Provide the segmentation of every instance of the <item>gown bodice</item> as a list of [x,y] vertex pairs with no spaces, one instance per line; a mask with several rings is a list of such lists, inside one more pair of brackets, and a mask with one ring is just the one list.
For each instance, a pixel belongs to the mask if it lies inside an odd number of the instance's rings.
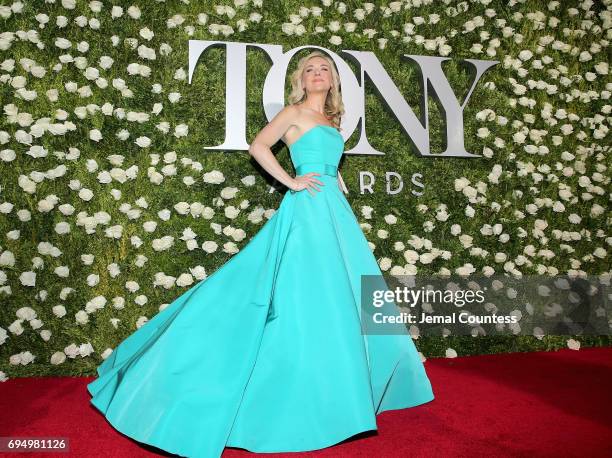
[[304,132],[289,148],[292,162],[296,171],[296,175],[302,175],[309,172],[316,172],[335,177],[337,176],[337,167],[344,150],[344,140],[341,134],[335,127],[322,124],[318,124]]

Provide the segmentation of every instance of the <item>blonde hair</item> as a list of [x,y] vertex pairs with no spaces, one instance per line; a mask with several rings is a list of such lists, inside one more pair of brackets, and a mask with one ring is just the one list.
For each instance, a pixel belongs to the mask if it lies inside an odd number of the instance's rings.
[[301,104],[306,100],[307,94],[302,84],[302,74],[309,60],[314,57],[320,57],[326,60],[331,71],[332,76],[331,81],[332,83],[325,100],[324,113],[327,118],[331,120],[333,126],[340,129],[340,120],[345,111],[340,90],[340,79],[336,68],[331,58],[319,50],[315,50],[299,60],[296,71],[292,72],[290,80],[292,89],[288,98],[289,104]]

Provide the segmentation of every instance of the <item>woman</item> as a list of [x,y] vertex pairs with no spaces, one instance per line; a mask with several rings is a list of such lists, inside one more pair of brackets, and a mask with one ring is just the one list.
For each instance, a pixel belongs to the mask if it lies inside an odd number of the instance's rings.
[[[376,429],[376,415],[382,411],[415,406],[433,400],[433,392],[418,353],[404,326],[396,334],[364,335],[361,331],[360,276],[382,274],[354,215],[341,190],[337,166],[344,149],[344,139],[337,129],[343,111],[337,71],[328,56],[316,51],[301,59],[291,79],[293,89],[289,104],[257,135],[248,150],[267,172],[289,188],[277,210],[247,245],[214,273],[175,299],[170,305],[125,339],[98,368],[99,377],[87,386],[94,404],[117,430],[137,440],[180,455],[192,457],[219,457],[226,445],[258,452],[306,451],[328,447],[361,432]],[[279,165],[269,148],[281,138],[288,145],[297,176],[292,177]]]

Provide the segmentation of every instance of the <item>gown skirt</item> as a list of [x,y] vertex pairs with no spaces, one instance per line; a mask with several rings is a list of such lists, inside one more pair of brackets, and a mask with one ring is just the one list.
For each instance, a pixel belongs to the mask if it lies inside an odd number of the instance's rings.
[[181,456],[208,458],[221,456],[224,447],[239,447],[255,452],[289,452],[314,450],[331,446],[361,432],[377,429],[376,415],[387,410],[413,407],[435,399],[420,356],[407,330],[393,334],[363,334],[361,319],[361,275],[382,275],[379,266],[349,204],[337,183],[337,166],[345,145],[341,134],[331,126],[317,124],[290,146],[291,159],[298,175],[314,171],[322,174],[316,177],[325,184],[313,196],[307,190],[286,192],[276,212],[241,250],[210,275],[190,288],[121,342],[97,369],[97,378],[87,385],[92,403],[118,431],[138,441]]

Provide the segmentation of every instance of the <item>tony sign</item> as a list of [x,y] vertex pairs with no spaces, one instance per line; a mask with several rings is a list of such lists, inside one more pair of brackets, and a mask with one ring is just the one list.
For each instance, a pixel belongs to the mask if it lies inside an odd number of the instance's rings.
[[[246,138],[246,86],[248,81],[246,71],[246,54],[248,45],[264,50],[271,60],[272,66],[266,77],[263,88],[262,101],[266,116],[270,121],[284,106],[285,79],[289,63],[295,54],[306,48],[320,49],[332,58],[338,70],[346,113],[341,125],[346,141],[359,128],[358,144],[343,154],[384,155],[367,142],[367,120],[365,114],[365,77],[366,73],[389,110],[393,114],[421,157],[455,158],[476,158],[481,156],[465,150],[463,112],[476,85],[486,70],[500,62],[470,59],[465,59],[473,71],[473,81],[464,101],[460,104],[442,70],[442,62],[450,58],[432,56],[402,55],[402,57],[410,59],[419,67],[422,78],[423,97],[422,105],[423,121],[419,120],[375,55],[369,51],[342,50],[343,57],[323,47],[307,45],[294,48],[285,52],[281,45],[197,40],[189,40],[189,62],[188,81],[190,85],[198,61],[205,50],[215,46],[226,47],[226,120],[225,139],[222,144],[204,148],[216,150],[248,150],[249,145]],[[446,150],[441,153],[432,154],[430,150],[428,112],[428,97],[430,88],[445,117]],[[345,59],[352,61],[359,70],[359,75],[355,75]]]

